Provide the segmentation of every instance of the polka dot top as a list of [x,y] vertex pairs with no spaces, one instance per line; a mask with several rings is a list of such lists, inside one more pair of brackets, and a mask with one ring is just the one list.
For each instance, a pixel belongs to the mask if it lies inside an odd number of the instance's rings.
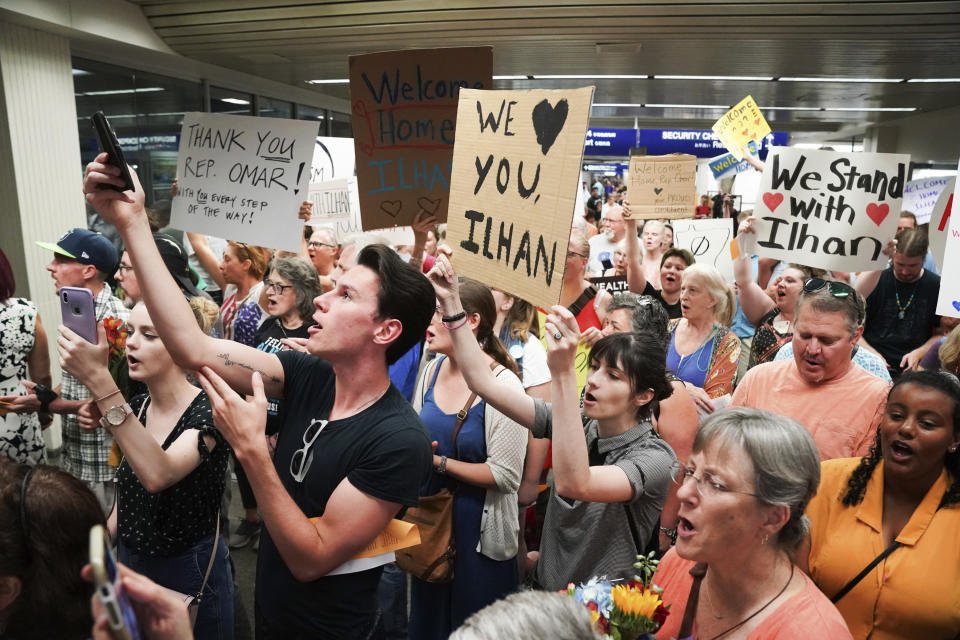
[[[198,448],[201,458],[200,464],[176,484],[153,495],[145,489],[126,460],[118,468],[118,521],[119,537],[126,546],[135,552],[149,556],[169,556],[181,553],[215,531],[217,515],[225,485],[226,470],[230,452],[229,445],[213,425],[212,412],[208,396],[202,390],[189,406],[161,446],[165,450],[187,429],[199,429]],[[141,407],[149,401],[149,396],[143,395],[133,399],[130,403],[135,415],[139,415]],[[211,435],[218,443],[212,452],[208,450],[202,435]],[[141,420],[146,427],[147,413],[144,409]]]

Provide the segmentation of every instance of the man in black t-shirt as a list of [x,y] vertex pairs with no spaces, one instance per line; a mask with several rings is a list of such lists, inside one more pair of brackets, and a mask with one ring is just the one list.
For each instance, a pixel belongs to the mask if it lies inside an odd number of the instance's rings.
[[938,322],[936,311],[940,285],[940,277],[923,269],[928,243],[926,233],[917,229],[905,229],[898,234],[892,251],[890,245],[884,253],[892,254],[891,268],[859,274],[855,288],[866,298],[866,319],[860,344],[884,357],[893,378],[906,370],[914,369],[925,354],[940,338],[932,333]]
[[[203,334],[162,262],[149,231],[141,189],[134,170],[130,171],[137,190],[124,192],[101,188],[104,184],[121,186],[117,169],[105,163],[106,153],[87,166],[83,190],[96,211],[120,231],[136,270],[157,275],[140,286],[155,328],[177,365],[197,371],[210,398],[216,425],[231,445],[252,486],[264,525],[257,574],[256,608],[257,638],[368,638],[377,625],[376,589],[383,564],[392,561],[392,554],[352,561],[405,506],[416,506],[420,485],[430,471],[432,454],[428,432],[388,378],[388,365],[409,350],[424,334],[435,309],[434,291],[426,278],[384,245],[370,245],[359,254],[358,265],[337,281],[334,290],[316,298],[315,325],[309,329],[308,354],[290,351],[273,354]],[[264,436],[267,396],[285,399],[284,414],[275,456],[271,461]]]
[[587,209],[592,212],[598,224],[601,219],[602,208],[603,202],[603,197],[600,195],[598,187],[594,186],[591,191],[591,195],[586,204]]

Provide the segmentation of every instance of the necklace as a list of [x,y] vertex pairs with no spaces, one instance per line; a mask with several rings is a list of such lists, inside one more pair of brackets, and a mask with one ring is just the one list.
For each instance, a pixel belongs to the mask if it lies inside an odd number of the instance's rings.
[[720,633],[709,639],[711,640],[716,640],[726,635],[742,626],[759,614],[784,593],[791,582],[794,574],[795,568],[791,565],[791,572],[787,581],[778,593],[757,610],[739,622]]
[[916,284],[914,286],[910,296],[905,305],[901,305],[898,287],[895,285],[895,292],[896,304],[898,308],[898,317],[901,321],[904,319],[906,310],[912,305],[917,288],[918,288]]
[[[702,349],[714,335],[718,326],[714,324],[711,330],[697,348],[692,352],[686,356],[680,355],[678,351],[679,361],[676,373],[678,376],[685,366],[690,360],[683,361],[697,353],[696,363],[696,367],[701,373],[705,373],[709,367],[709,354],[708,359],[707,366],[701,366],[700,361],[703,354]],[[676,335],[676,328],[674,331],[674,338]],[[674,339],[674,348],[676,351],[675,341]]]

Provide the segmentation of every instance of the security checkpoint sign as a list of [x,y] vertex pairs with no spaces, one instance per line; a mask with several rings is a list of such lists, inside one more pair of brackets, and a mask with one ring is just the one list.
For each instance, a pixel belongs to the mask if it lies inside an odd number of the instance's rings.
[[766,161],[754,207],[756,234],[747,234],[743,249],[755,254],[824,269],[853,272],[884,269],[888,262],[881,250],[895,234],[910,155],[877,153],[848,153],[790,148],[773,148]]
[[727,149],[738,161],[743,159],[743,148],[751,141],[759,141],[772,132],[754,99],[749,95],[725,114],[711,128]]
[[184,114],[177,165],[179,189],[171,204],[171,227],[276,249],[298,251],[303,224],[298,217],[299,205],[306,199],[313,151],[318,124],[306,121],[194,112]]
[[486,91],[464,89],[460,91],[447,235],[448,242],[454,249],[453,262],[458,272],[547,309],[559,301],[567,248],[580,179],[580,166],[594,87],[570,90]]
[[350,90],[359,194],[364,231],[410,224],[421,209],[437,217],[439,222],[446,222],[450,193],[450,176],[456,125],[459,91],[464,88],[488,89],[492,87],[492,47],[470,47],[384,52],[349,57]]
[[631,218],[640,219],[668,218],[673,219],[694,217],[696,205],[696,171],[697,161],[695,156],[684,154],[672,154],[665,156],[633,156],[630,160],[628,191],[631,207]]

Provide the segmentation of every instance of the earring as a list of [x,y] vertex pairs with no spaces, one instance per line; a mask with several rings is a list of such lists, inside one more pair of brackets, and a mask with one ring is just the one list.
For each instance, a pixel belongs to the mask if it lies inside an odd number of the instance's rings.
[[958,447],[959,446],[955,445],[951,447],[950,446],[949,451],[950,453],[954,453],[957,451]]
[[766,545],[768,540],[768,536],[766,535],[765,534],[762,538],[761,543],[762,545]]

